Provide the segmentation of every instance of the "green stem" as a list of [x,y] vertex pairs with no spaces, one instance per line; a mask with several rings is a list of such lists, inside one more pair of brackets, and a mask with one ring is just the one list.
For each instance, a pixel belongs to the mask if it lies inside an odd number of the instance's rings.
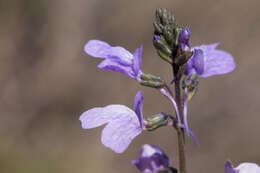
[[[185,150],[185,140],[184,142],[185,137],[184,130],[181,128],[177,128],[178,144],[179,163],[179,173],[186,173],[186,167]],[[176,101],[180,115],[181,119],[181,122],[183,122],[183,101],[181,93],[180,82],[180,80],[178,79],[176,80],[175,81],[175,95]]]

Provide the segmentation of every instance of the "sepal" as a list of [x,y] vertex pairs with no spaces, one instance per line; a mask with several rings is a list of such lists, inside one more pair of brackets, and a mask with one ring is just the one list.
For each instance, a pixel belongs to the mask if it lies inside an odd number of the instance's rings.
[[160,113],[152,115],[146,119],[147,123],[146,125],[146,129],[149,131],[153,131],[160,127],[168,125],[169,117],[169,116],[163,113]]
[[144,86],[150,87],[158,89],[163,88],[165,85],[165,83],[157,81],[141,81],[140,84]]
[[147,80],[153,81],[157,81],[161,82],[162,80],[160,79],[162,78],[151,74],[149,74],[144,73],[141,75],[141,79],[144,80],[148,81]]
[[153,76],[155,75],[143,73],[141,76],[141,80],[140,84],[144,86],[146,86],[154,88],[163,88],[165,85],[164,81],[159,77],[157,76]]

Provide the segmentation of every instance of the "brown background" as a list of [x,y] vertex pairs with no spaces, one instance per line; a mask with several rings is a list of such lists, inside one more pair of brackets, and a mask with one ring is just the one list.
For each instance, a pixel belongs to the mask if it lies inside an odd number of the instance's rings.
[[171,70],[168,65],[158,58],[151,42],[153,30],[152,23],[156,7],[167,7],[173,11],[179,23],[190,27],[192,31],[192,45],[222,42],[220,47],[232,53],[237,64],[236,71],[227,75],[217,76],[206,79],[201,79],[198,93],[189,106],[189,121],[200,142],[199,149],[189,137],[187,144],[187,151],[188,173],[203,173],[224,173],[224,160],[231,159],[235,165],[241,162],[247,161],[260,163],[259,113],[260,105],[259,47],[260,37],[259,29],[260,23],[259,0],[154,0],[17,0],[1,0],[0,5],[0,173],[7,173],[100,173],[139,172],[129,161],[137,158],[141,145],[145,143],[158,144],[166,151],[171,158],[173,165],[177,165],[176,135],[171,128],[162,128],[153,133],[144,132],[134,140],[128,149],[122,154],[116,154],[102,145],[100,140],[101,128],[90,130],[82,130],[78,118],[82,112],[93,107],[119,103],[132,107],[135,94],[141,88],[144,92],[145,99],[144,106],[144,114],[148,115],[162,111],[171,112],[172,108],[170,103],[155,90],[139,86],[136,82],[118,73],[102,71],[96,67],[100,61],[92,58],[83,52],[84,44],[91,39],[98,39],[106,41],[113,45],[120,45],[133,52],[140,44],[144,44],[144,52],[143,57],[144,71],[163,76],[167,80],[171,80]]

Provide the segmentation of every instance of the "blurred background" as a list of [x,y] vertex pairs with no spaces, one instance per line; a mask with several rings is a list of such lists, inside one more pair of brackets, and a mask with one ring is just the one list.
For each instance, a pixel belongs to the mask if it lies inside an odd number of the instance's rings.
[[228,158],[236,165],[244,161],[260,163],[260,139],[259,135],[260,113],[260,75],[259,70],[260,60],[259,56],[260,24],[259,0],[220,0],[216,1],[198,0],[194,1],[178,0],[73,0],[0,0],[0,7],[0,173],[100,173],[107,172],[116,173],[123,172],[128,173],[139,172],[130,162],[138,157],[140,148],[143,144],[147,143],[160,145],[171,158],[173,166],[177,166],[177,144],[175,132],[170,128],[162,128],[152,133],[144,132],[134,140],[126,151],[122,154],[116,154],[103,146],[100,139],[102,127],[90,130],[83,130],[78,119],[82,112],[93,107],[111,104],[122,104],[132,107],[136,92],[141,89],[145,92],[144,115],[148,115],[162,111],[172,113],[172,105],[158,92],[152,89],[139,86],[136,82],[119,73],[102,71],[96,67],[100,61],[85,54],[83,50],[84,44],[91,39],[103,40],[115,46],[120,45],[132,52],[144,43],[143,63],[144,71],[158,75],[169,81],[172,79],[170,67],[157,56],[152,44],[154,12],[156,7],[168,7],[176,16],[178,23],[191,28],[192,34],[192,46],[196,45],[221,42],[220,48],[232,53],[237,64],[236,70],[229,74],[200,80],[199,91],[190,104],[188,109],[190,125],[200,141],[200,147],[196,146],[192,138],[187,138],[187,163],[189,173],[198,172],[224,173],[224,163]]

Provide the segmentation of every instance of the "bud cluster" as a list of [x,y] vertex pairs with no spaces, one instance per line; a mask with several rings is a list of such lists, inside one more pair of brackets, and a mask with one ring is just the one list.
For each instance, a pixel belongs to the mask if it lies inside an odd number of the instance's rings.
[[183,73],[183,69],[185,65],[186,62],[192,57],[193,53],[190,48],[190,37],[191,33],[189,29],[184,27],[176,25],[176,20],[173,14],[168,9],[164,8],[159,8],[157,9],[156,9],[154,25],[154,29],[153,44],[156,49],[159,56],[164,60],[174,66],[174,72],[176,76],[180,70],[182,74]]

